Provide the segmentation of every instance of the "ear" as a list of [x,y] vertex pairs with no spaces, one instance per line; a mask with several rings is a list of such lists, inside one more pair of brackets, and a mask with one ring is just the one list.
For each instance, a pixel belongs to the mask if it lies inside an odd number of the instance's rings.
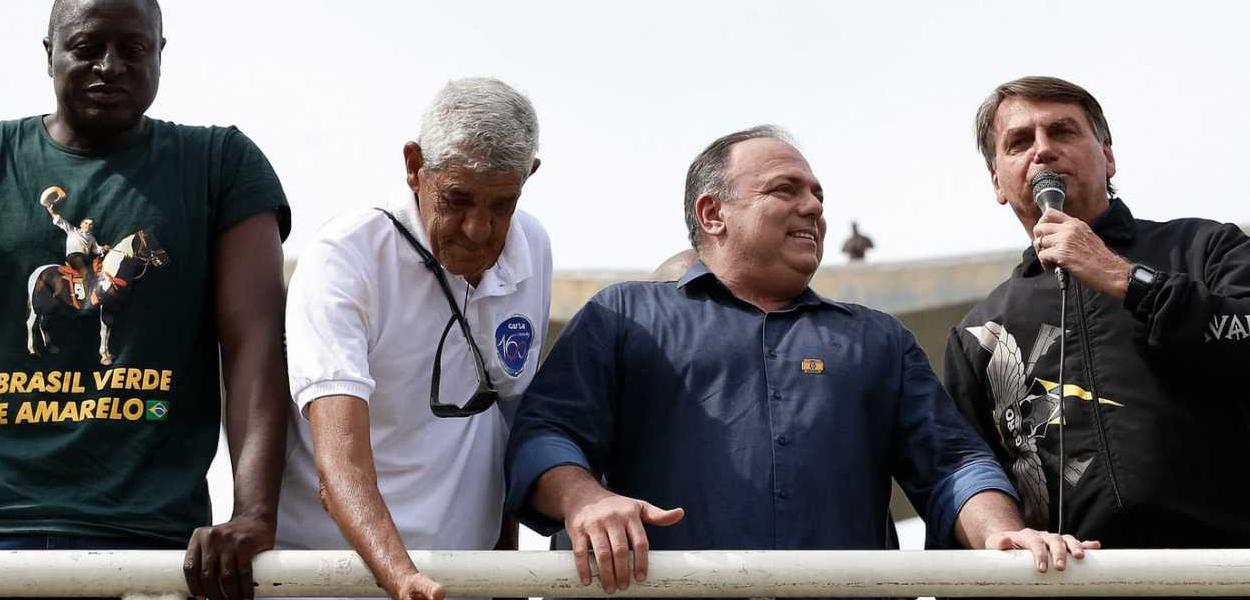
[[47,58],[47,73],[49,77],[53,77],[52,56],[52,41],[50,37],[45,37],[42,42],[44,47]]
[[700,228],[706,235],[715,237],[725,234],[726,227],[721,210],[722,204],[720,200],[714,196],[705,194],[697,199],[695,203],[695,212]]
[[1106,176],[1109,181],[1114,176],[1116,171],[1115,166],[1115,158],[1110,143],[1103,143],[1102,148],[1106,163]]
[[1006,196],[1003,191],[997,174],[996,168],[991,168],[990,172],[992,184],[995,191],[997,202],[1001,205],[1006,205],[1008,201]]
[[415,195],[419,191],[419,172],[423,165],[423,155],[420,147],[415,141],[409,141],[404,145],[403,150],[404,159],[406,170],[406,178],[408,186]]
[[534,158],[531,170],[529,174],[532,176],[539,168],[541,164],[541,160],[538,158]]

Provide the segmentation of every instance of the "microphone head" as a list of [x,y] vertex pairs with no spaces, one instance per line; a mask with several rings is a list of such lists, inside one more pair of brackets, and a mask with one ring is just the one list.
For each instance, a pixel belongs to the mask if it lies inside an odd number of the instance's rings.
[[1066,195],[1066,185],[1061,176],[1051,170],[1044,170],[1037,173],[1031,180],[1031,187],[1034,200],[1043,212],[1048,208],[1059,211],[1063,210],[1064,202]]

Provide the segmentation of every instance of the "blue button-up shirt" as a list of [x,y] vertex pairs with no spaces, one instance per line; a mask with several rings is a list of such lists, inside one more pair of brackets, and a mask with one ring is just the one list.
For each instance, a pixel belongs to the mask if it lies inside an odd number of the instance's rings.
[[893,475],[928,524],[929,545],[952,546],[953,523],[963,503],[976,493],[990,489],[1016,494],[992,455],[943,390],[911,333],[891,316],[861,306],[829,301],[807,289],[789,308],[766,313],[736,298],[698,261],[678,282],[626,282],[601,291],[571,320],[521,401],[508,449],[508,507],[539,532],[552,533],[561,525],[535,512],[527,501],[535,480],[548,469],[567,464],[584,466],[617,493],[646,500],[662,508],[685,507],[686,517],[675,526],[646,528],[652,549],[878,549],[891,547],[894,538],[888,507]]

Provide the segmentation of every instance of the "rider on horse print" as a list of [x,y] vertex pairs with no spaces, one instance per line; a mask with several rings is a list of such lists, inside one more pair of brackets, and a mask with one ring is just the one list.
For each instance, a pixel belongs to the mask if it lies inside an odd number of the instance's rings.
[[105,256],[109,250],[109,245],[100,245],[92,233],[94,222],[91,218],[84,218],[76,228],[56,211],[57,204],[63,202],[67,197],[63,189],[58,186],[51,186],[44,191],[39,201],[49,214],[54,225],[66,232],[65,255],[66,265],[62,272],[71,279],[71,292],[77,302],[81,303],[87,300],[87,290],[92,284],[99,271],[99,262],[96,258]]
[[124,237],[114,246],[100,245],[93,234],[94,221],[86,217],[76,228],[55,210],[68,196],[60,186],[50,186],[40,194],[39,202],[52,218],[52,223],[66,232],[65,263],[39,266],[32,272],[28,282],[27,337],[27,352],[34,357],[42,351],[57,353],[59,348],[54,344],[47,325],[48,319],[89,315],[98,317],[100,365],[111,365],[115,358],[109,347],[109,336],[117,314],[125,305],[130,285],[144,276],[150,267],[158,268],[168,263],[168,255],[149,231],[141,229]]

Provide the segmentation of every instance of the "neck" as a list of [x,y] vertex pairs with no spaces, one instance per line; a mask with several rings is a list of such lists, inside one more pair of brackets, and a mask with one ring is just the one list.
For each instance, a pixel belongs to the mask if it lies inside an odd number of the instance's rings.
[[50,138],[56,142],[71,149],[94,152],[109,151],[127,146],[134,141],[144,132],[146,120],[142,118],[132,125],[121,129],[96,129],[72,124],[65,119],[60,111],[44,117],[43,123]]
[[755,307],[763,312],[771,312],[783,309],[788,306],[803,293],[809,280],[788,282],[780,281],[776,278],[762,278],[755,274],[753,269],[742,261],[730,259],[716,252],[700,252],[700,258],[704,264],[735,297]]

